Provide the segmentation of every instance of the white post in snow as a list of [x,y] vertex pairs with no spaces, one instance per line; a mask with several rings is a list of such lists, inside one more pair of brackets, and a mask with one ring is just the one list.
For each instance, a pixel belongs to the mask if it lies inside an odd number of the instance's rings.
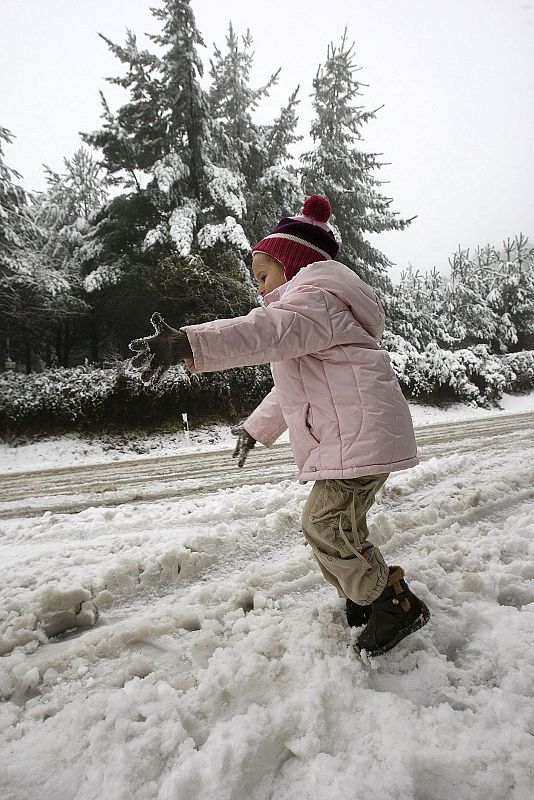
[[183,429],[185,433],[185,440],[187,445],[191,444],[190,443],[190,437],[188,421],[188,417],[187,413],[182,413]]

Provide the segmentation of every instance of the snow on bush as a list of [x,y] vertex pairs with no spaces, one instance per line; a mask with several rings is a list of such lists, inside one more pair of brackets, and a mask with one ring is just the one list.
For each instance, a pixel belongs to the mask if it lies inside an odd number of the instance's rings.
[[156,389],[145,387],[137,373],[130,374],[124,370],[124,363],[115,367],[104,369],[85,367],[49,369],[44,372],[27,375],[10,372],[0,373],[0,429],[12,433],[38,428],[43,429],[83,427],[104,427],[111,424],[135,426],[179,418],[181,412],[189,412],[198,418],[208,415],[229,418],[248,413],[268,392],[273,385],[269,366],[247,367],[206,375],[192,375],[181,365],[171,368],[164,376]]
[[115,372],[110,370],[80,367],[72,369],[58,368],[28,375],[6,372],[0,374],[0,422],[3,427],[17,427],[25,421],[35,420],[43,417],[63,423],[74,422],[95,412],[105,398],[109,397],[114,390],[115,380]]
[[426,379],[424,366],[425,362],[421,353],[409,342],[401,336],[386,330],[382,338],[381,345],[388,351],[393,370],[405,394],[412,397],[427,396],[431,393],[431,386]]
[[383,347],[388,350],[393,368],[401,386],[407,396],[428,399],[456,399],[481,406],[499,402],[505,389],[512,389],[510,382],[511,372],[503,358],[492,354],[487,346],[481,345],[454,351],[442,349],[435,342],[429,343],[421,353],[402,337],[386,331],[382,340]]
[[[208,415],[229,419],[248,413],[265,396],[273,385],[268,365],[241,368],[203,375],[190,374],[182,365],[171,368],[164,376],[156,390],[145,387],[136,373],[125,372],[123,363],[113,368],[103,369],[90,367],[58,368],[28,375],[11,372],[0,373],[0,430],[18,432],[34,428],[104,427],[108,424],[139,426],[178,418],[182,411],[192,413],[198,419]],[[437,401],[454,399],[480,406],[498,403],[504,391],[524,391],[534,388],[534,350],[499,356],[492,355],[484,345],[456,351],[443,350],[433,343],[420,353],[400,336],[386,332],[381,343],[388,352],[393,369],[407,397]]]
[[425,349],[423,355],[425,359],[425,365],[429,372],[429,382],[435,384],[437,391],[442,387],[450,392],[453,397],[475,404],[483,406],[499,400],[506,385],[506,378],[502,361],[496,356],[490,353],[488,348],[484,345],[480,345],[455,351],[445,350],[434,343],[430,343]]
[[534,351],[521,351],[519,352],[507,354],[502,357],[507,373],[507,387],[510,391],[517,392],[521,392],[528,391],[534,388]]

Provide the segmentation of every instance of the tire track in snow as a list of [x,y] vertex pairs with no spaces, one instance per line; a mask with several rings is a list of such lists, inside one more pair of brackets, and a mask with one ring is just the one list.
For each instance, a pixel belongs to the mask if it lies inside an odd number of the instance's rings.
[[[167,499],[176,499],[212,493],[218,490],[261,483],[274,483],[298,478],[289,444],[281,444],[252,451],[242,469],[237,468],[229,450],[151,458],[142,458],[112,463],[28,471],[3,475],[0,493],[0,519],[56,513],[76,513],[91,507],[115,507],[124,503],[151,502]],[[534,440],[534,411],[501,416],[496,415],[479,420],[432,424],[415,429],[421,461],[453,452],[484,452],[515,447],[521,450]]]

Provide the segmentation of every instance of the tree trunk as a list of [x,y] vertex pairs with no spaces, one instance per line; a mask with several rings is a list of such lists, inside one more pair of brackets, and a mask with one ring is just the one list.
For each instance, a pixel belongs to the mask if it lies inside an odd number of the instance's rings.
[[66,369],[69,365],[69,358],[71,346],[71,333],[69,323],[65,321],[64,328],[64,344],[62,364]]
[[62,343],[61,326],[58,324],[56,328],[56,340],[55,344],[56,356],[56,361],[57,365],[62,365]]
[[32,368],[31,349],[29,339],[26,334],[24,341],[24,352],[26,373],[29,374],[32,372]]
[[91,349],[91,362],[99,362],[99,334],[98,327],[94,318],[92,318],[91,321],[90,333]]

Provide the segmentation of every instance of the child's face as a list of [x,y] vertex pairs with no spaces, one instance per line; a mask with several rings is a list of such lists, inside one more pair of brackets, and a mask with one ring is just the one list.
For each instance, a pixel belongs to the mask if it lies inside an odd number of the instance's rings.
[[254,254],[253,259],[252,268],[256,279],[258,283],[258,292],[262,297],[287,282],[286,281],[283,266],[274,258],[264,253],[259,252]]

